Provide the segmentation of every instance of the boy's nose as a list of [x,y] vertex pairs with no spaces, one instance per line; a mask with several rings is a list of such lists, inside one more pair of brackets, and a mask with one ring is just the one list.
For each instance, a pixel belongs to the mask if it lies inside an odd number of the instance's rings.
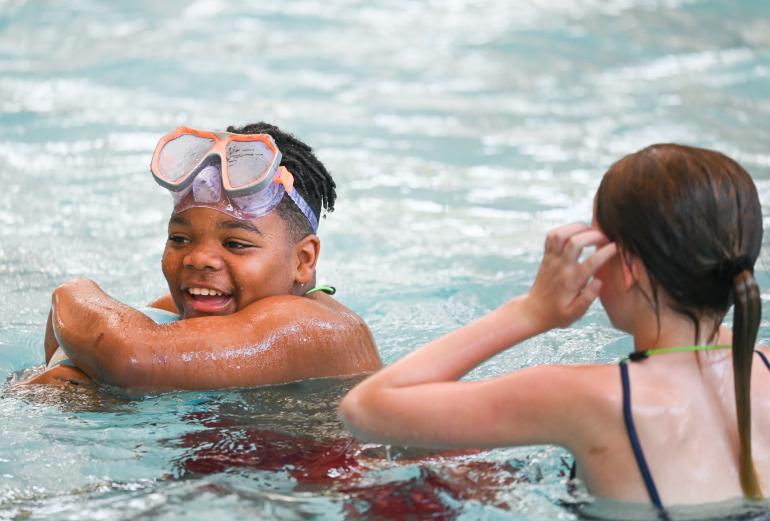
[[221,269],[223,265],[223,262],[220,256],[210,248],[203,245],[195,248],[186,255],[183,260],[184,267],[199,270],[210,270],[215,271]]

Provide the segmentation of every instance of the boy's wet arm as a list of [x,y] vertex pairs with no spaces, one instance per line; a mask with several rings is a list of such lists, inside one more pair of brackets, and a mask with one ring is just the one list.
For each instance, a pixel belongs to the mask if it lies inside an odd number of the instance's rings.
[[[128,364],[120,364],[118,360],[133,360],[129,353],[131,333],[154,327],[155,323],[141,313],[107,295],[95,282],[85,279],[76,279],[61,285],[52,293],[51,328],[55,341],[82,371],[97,382],[110,383],[118,373],[125,372]],[[118,337],[124,341],[119,343]]]
[[205,389],[273,384],[318,377],[328,377],[372,372],[381,366],[371,334],[365,324],[349,310],[302,297],[280,296],[261,300],[232,315],[203,317],[180,321],[146,332],[141,343],[135,344],[134,355],[140,362],[139,371],[132,371],[134,379],[122,385],[159,389]]
[[93,318],[88,337],[68,347],[67,351],[83,370],[99,382],[126,387],[158,390],[179,389],[208,389],[228,387],[245,387],[314,378],[366,373],[381,368],[381,363],[369,329],[362,320],[350,310],[332,300],[287,296],[265,298],[231,315],[194,318],[158,326],[142,314],[130,308],[112,311],[102,307],[103,316]]
[[54,333],[52,322],[52,310],[48,316],[46,324],[46,328],[44,340],[45,363],[48,364],[51,358],[59,346]]

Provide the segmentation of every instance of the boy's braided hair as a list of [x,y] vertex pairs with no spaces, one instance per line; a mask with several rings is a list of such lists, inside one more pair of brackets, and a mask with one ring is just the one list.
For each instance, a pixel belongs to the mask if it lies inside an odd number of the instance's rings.
[[[239,127],[229,126],[227,132],[242,134],[267,134],[271,136],[282,155],[281,165],[287,168],[294,176],[294,186],[306,201],[320,221],[322,213],[333,212],[336,196],[336,184],[322,163],[313,153],[312,148],[292,135],[281,130],[273,124],[258,122]],[[290,236],[295,242],[314,232],[304,215],[289,197],[284,196],[276,209],[287,225]]]

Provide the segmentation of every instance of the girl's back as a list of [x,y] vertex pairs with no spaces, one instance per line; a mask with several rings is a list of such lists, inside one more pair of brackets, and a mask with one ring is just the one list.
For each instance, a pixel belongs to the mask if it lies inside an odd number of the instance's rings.
[[[707,503],[742,496],[739,478],[738,441],[730,350],[706,352],[670,354],[628,364],[632,412],[635,429],[653,481],[664,505]],[[593,373],[592,378],[604,382],[594,405],[602,408],[606,422],[592,427],[590,435],[597,440],[583,448],[570,448],[576,455],[579,475],[594,495],[633,502],[649,502],[649,496],[635,457],[624,420],[620,368],[615,364],[610,366],[593,366],[585,368]],[[760,483],[770,485],[770,370],[756,354],[752,380],[752,442],[754,460]],[[763,350],[769,358],[770,350]]]

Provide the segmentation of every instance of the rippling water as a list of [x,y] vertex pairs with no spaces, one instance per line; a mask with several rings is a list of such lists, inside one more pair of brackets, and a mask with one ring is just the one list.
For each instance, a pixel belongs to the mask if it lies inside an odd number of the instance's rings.
[[[51,289],[68,278],[86,275],[129,304],[142,305],[165,291],[159,263],[171,199],[149,179],[149,158],[158,136],[180,124],[213,129],[260,120],[274,122],[313,145],[338,182],[338,207],[322,224],[321,280],[338,286],[340,299],[368,320],[386,362],[391,362],[425,341],[481,315],[527,287],[535,272],[544,233],[553,226],[590,217],[591,198],[603,172],[618,157],[653,142],[675,141],[716,148],[738,159],[753,174],[767,208],[770,195],[770,5],[765,1],[592,0],[232,1],[0,1],[0,280],[6,292],[0,303],[0,371],[10,375],[43,362],[41,342]],[[107,393],[8,393],[0,403],[0,518],[63,519],[399,518],[570,519],[577,501],[565,488],[565,452],[550,447],[440,455],[356,444],[342,431],[333,406],[353,381],[341,380],[236,392],[171,394],[130,401]],[[595,306],[573,330],[549,333],[502,355],[476,371],[475,376],[497,375],[529,363],[612,360],[630,347]],[[759,270],[760,284],[770,287],[764,259]],[[768,340],[767,311],[759,337]]]

